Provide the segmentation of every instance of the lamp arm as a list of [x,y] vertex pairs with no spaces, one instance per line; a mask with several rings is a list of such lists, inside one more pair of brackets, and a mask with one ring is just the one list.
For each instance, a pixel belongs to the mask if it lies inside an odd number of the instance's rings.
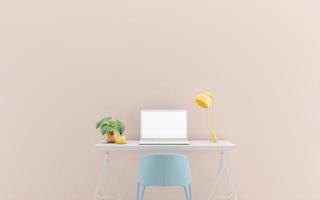
[[213,101],[212,106],[212,132],[210,137],[210,141],[214,143],[217,143],[218,141],[215,129],[215,106]]
[[212,114],[211,118],[212,122],[212,129],[214,129],[215,125],[215,106],[213,102],[212,105],[212,111],[211,116]]

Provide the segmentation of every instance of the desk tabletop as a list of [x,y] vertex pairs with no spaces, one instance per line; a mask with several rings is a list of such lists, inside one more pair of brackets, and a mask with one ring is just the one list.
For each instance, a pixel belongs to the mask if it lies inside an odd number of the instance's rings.
[[128,139],[127,144],[118,144],[106,143],[105,141],[98,143],[95,145],[98,149],[106,151],[132,151],[137,150],[135,151],[152,150],[182,150],[186,151],[191,150],[227,150],[232,149],[236,146],[234,144],[228,141],[222,140],[217,143],[211,143],[207,140],[190,140],[190,144],[186,145],[154,145],[140,145],[138,140],[129,140]]

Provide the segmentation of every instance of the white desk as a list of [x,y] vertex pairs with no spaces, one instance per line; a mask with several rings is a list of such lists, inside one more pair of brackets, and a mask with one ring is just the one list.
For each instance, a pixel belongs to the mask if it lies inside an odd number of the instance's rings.
[[[112,174],[109,167],[110,157],[111,152],[120,151],[140,151],[144,152],[161,151],[165,152],[184,151],[220,151],[220,158],[219,160],[220,164],[216,176],[213,188],[208,200],[212,200],[217,198],[215,195],[215,186],[218,176],[223,175],[226,180],[228,184],[229,193],[222,199],[232,199],[237,200],[236,193],[227,169],[224,157],[225,150],[229,150],[234,149],[235,145],[228,141],[220,141],[217,143],[209,143],[209,141],[199,140],[196,141],[190,141],[190,145],[139,145],[139,141],[127,141],[127,144],[121,145],[113,144],[109,144],[105,142],[97,143],[96,146],[99,150],[105,151],[106,153],[102,170],[94,195],[93,200],[109,200],[122,199],[121,195],[115,186],[115,179],[112,179]],[[101,183],[106,176],[109,176],[109,179],[114,182],[112,185],[116,195],[114,196],[106,197],[102,195],[98,192],[101,186]]]

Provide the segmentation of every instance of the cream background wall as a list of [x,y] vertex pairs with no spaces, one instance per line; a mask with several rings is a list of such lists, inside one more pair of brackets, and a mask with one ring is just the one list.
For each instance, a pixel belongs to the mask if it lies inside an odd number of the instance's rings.
[[[127,126],[127,138],[136,140],[139,136],[138,117],[141,108],[187,108],[189,113],[191,139],[207,139],[210,125],[207,113],[197,108],[193,103],[194,94],[211,89],[216,96],[217,114],[217,130],[220,137],[237,143],[237,150],[228,155],[228,163],[240,200],[320,200],[320,126],[320,68],[320,43],[319,2],[310,0],[268,0],[216,1],[202,0],[198,1],[112,0],[107,1],[95,0],[28,0],[0,0],[0,149],[0,199],[7,200],[91,200],[104,153],[95,150],[94,144],[102,138],[93,127],[99,118],[110,115],[123,120]],[[207,199],[216,167],[217,154],[206,153],[189,153],[194,179],[194,199]],[[139,153],[118,153],[113,156],[113,169],[126,199],[135,199],[135,182]],[[152,189],[146,192],[146,199],[182,199],[183,191],[176,189]]]

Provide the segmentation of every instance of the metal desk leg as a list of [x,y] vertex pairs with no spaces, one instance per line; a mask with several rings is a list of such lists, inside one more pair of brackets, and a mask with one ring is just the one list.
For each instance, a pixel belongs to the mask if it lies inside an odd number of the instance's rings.
[[104,159],[102,168],[101,172],[95,191],[93,198],[93,200],[122,200],[122,198],[119,192],[115,179],[113,179],[112,173],[110,169],[110,152],[106,152],[105,158]]
[[[235,191],[234,186],[231,180],[226,164],[224,156],[224,150],[221,150],[220,155],[219,161],[220,161],[219,167],[215,178],[213,188],[209,198],[209,200],[225,199],[229,199],[238,200],[237,195]],[[221,175],[223,175],[226,180],[226,181],[228,188],[228,193],[226,197],[221,197],[219,198],[215,196],[215,188],[217,183],[218,177]]]

